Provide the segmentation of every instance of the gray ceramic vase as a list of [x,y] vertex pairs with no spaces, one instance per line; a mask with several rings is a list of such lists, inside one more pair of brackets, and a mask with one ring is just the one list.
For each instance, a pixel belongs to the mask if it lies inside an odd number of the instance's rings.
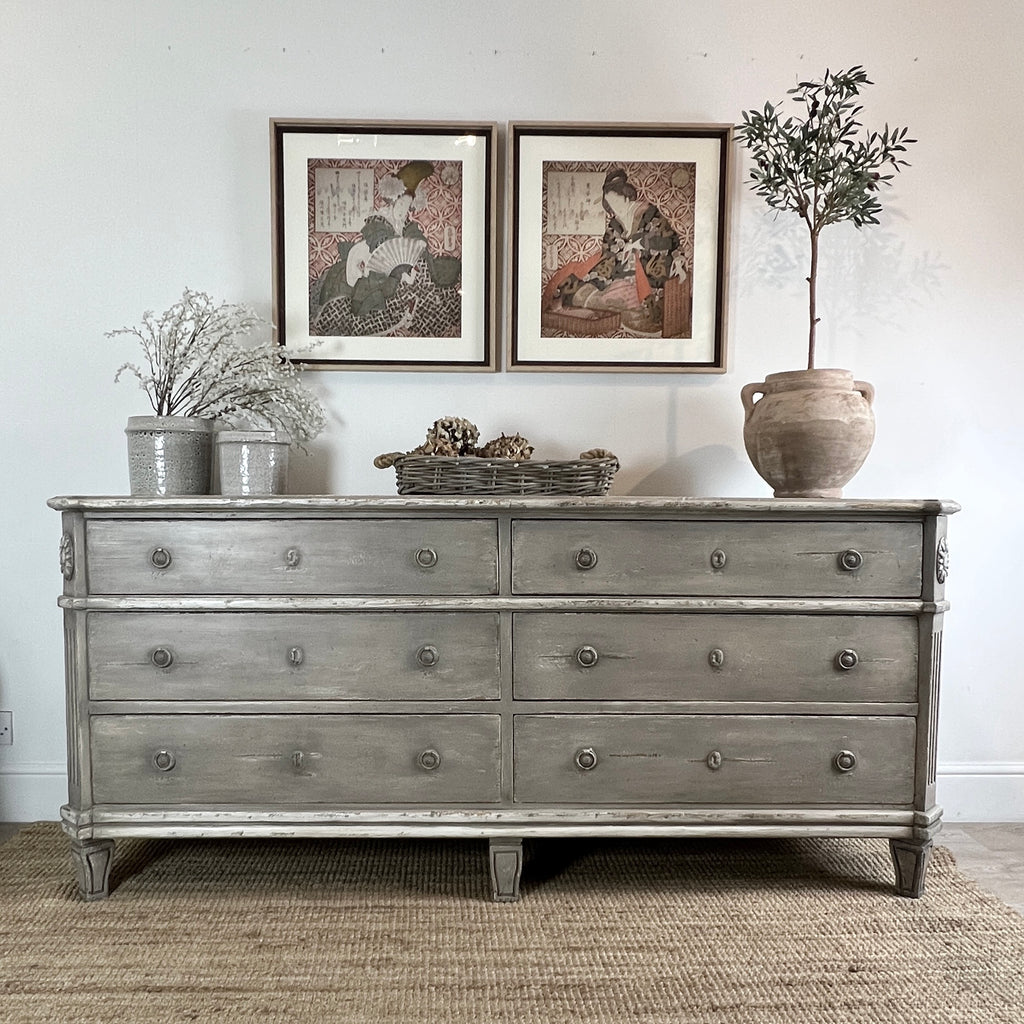
[[156,496],[209,494],[211,485],[213,420],[195,417],[163,416],[130,416],[125,429],[127,438],[130,494],[141,496]]
[[286,489],[290,440],[283,432],[271,430],[224,430],[216,432],[215,439],[220,493],[226,495],[261,495],[284,494]]

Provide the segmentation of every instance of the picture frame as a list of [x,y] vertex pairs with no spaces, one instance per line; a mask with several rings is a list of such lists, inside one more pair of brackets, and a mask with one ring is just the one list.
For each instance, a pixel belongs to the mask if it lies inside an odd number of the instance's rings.
[[272,200],[273,322],[276,340],[296,363],[315,369],[472,371],[494,372],[497,368],[495,223],[498,125],[492,122],[347,121],[270,119]]
[[559,124],[547,122],[511,122],[508,127],[510,225],[508,298],[511,317],[506,368],[515,371],[564,371],[722,373],[726,370],[726,314],[732,126],[724,124]]

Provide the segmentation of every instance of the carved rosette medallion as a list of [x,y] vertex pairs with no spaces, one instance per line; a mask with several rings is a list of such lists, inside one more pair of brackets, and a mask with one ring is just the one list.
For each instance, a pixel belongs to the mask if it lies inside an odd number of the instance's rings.
[[946,539],[944,537],[939,540],[936,553],[936,579],[939,584],[945,583],[949,573],[949,552]]
[[75,570],[75,564],[74,541],[71,533],[64,533],[61,538],[59,549],[59,559],[62,576],[69,581],[74,576]]

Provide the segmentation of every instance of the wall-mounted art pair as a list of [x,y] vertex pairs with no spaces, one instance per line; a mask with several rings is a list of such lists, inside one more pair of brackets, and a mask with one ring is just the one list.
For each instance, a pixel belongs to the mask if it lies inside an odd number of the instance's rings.
[[[313,349],[300,358],[309,368],[494,371],[499,366],[497,203],[498,127],[495,123],[356,122],[271,120],[275,329],[279,343],[293,352]],[[508,125],[506,189],[509,201],[508,284],[509,335],[504,363],[509,370],[572,371],[721,372],[725,369],[725,294],[731,125],[563,125],[522,122]]]

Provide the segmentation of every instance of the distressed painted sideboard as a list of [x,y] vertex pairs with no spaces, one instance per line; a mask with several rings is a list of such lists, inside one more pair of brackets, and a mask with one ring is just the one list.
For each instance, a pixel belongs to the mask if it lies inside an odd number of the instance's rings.
[[49,505],[61,512],[68,723],[69,802],[61,811],[84,899],[106,896],[115,839],[130,836],[475,836],[488,839],[493,898],[518,898],[525,836],[859,836],[889,838],[898,893],[918,897],[941,812],[935,803],[937,712],[950,502],[635,498],[436,498],[324,497],[54,498]]

